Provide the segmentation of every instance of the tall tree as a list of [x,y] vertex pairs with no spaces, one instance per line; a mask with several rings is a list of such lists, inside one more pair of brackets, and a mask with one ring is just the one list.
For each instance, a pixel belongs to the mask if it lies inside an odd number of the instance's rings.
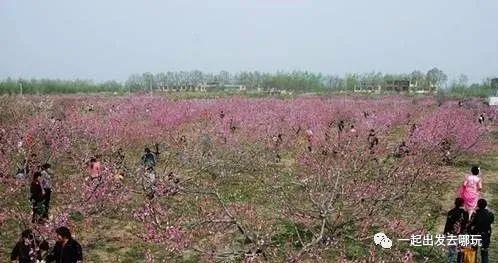
[[427,80],[432,87],[434,85],[439,87],[447,81],[448,79],[447,75],[441,70],[435,67],[427,72],[426,77]]
[[416,70],[411,73],[410,74],[410,81],[415,85],[420,87],[420,86],[424,85],[425,79],[425,74],[422,72],[418,70]]
[[467,87],[469,79],[467,75],[463,74],[460,74],[458,78],[458,85],[465,87]]

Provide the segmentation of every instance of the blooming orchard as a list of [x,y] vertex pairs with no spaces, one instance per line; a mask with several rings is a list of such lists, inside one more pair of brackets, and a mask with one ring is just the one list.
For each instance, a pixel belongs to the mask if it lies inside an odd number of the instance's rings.
[[[27,199],[28,179],[15,179],[16,170],[24,165],[36,166],[45,162],[52,162],[55,173],[53,216],[45,225],[32,225],[43,237],[50,238],[50,229],[58,225],[69,225],[80,234],[98,227],[104,219],[119,217],[122,228],[130,227],[135,242],[160,245],[165,251],[142,251],[148,260],[191,252],[201,260],[281,261],[338,257],[344,260],[353,259],[399,260],[409,252],[401,248],[381,253],[367,240],[377,228],[387,230],[391,236],[426,232],[424,213],[428,211],[445,177],[439,175],[441,164],[454,161],[463,154],[480,153],[487,150],[486,143],[498,112],[477,101],[472,102],[470,107],[461,107],[451,100],[438,105],[436,99],[393,96],[376,98],[354,97],[306,97],[284,100],[270,98],[256,99],[235,97],[222,99],[176,101],[161,97],[53,96],[54,97],[1,98],[0,131],[0,164],[1,186],[0,228],[18,224],[21,229],[30,225],[30,208]],[[145,145],[158,151],[156,194],[153,200],[147,198],[141,185],[143,171],[139,159]],[[104,169],[99,180],[88,179],[88,160],[98,155]],[[345,252],[352,241],[365,253],[357,255]],[[476,118],[484,111],[489,118],[481,125]],[[406,149],[402,154],[395,154],[404,140]]]

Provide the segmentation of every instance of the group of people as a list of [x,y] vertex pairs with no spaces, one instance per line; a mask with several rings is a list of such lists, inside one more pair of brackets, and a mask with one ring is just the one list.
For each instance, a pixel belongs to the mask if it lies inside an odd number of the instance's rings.
[[22,232],[21,236],[15,245],[11,253],[10,261],[21,263],[28,263],[45,262],[49,263],[53,262],[58,263],[81,263],[83,260],[83,255],[81,245],[75,240],[74,240],[70,231],[67,227],[60,227],[55,230],[56,238],[57,238],[55,243],[52,248],[47,240],[40,240],[40,238],[35,235],[31,229],[27,229]]
[[[77,241],[73,239],[70,230],[66,227],[60,227],[55,230],[57,238],[55,245],[51,248],[48,242],[37,237],[31,229],[27,229],[22,232],[19,240],[14,247],[11,254],[11,260],[20,263],[32,263],[44,261],[46,262],[67,263],[71,263],[82,262],[83,259],[81,246]],[[50,163],[45,163],[42,165],[35,165],[35,156],[25,161],[22,168],[16,173],[17,178],[21,179],[31,176],[32,179],[29,187],[30,193],[29,199],[32,206],[32,223],[41,224],[49,219],[49,214],[50,202],[53,189],[52,180],[53,176]],[[142,185],[147,197],[150,199],[154,198],[155,192],[156,177],[154,169],[157,161],[158,149],[156,144],[156,152],[152,152],[149,148],[145,148],[145,151],[141,158],[141,163],[144,169],[144,175],[142,179]],[[91,158],[88,164],[89,179],[98,186],[102,177],[103,166],[100,161],[100,156],[96,156]],[[124,166],[124,156],[119,149],[118,158],[119,163]]]
[[455,200],[455,207],[448,212],[444,232],[447,235],[453,235],[457,236],[468,235],[479,235],[481,242],[480,246],[476,246],[462,247],[457,245],[449,246],[449,263],[477,263],[477,250],[480,249],[481,263],[489,263],[489,250],[491,235],[491,226],[494,221],[494,214],[487,209],[487,200],[479,198],[482,187],[482,180],[480,176],[480,168],[474,165],[471,169],[471,174],[466,177],[463,183],[458,190],[458,196]]
[[[13,248],[11,255],[11,261],[21,263],[49,262],[64,263],[74,263],[82,261],[82,251],[81,247],[72,237],[70,230],[66,227],[60,227],[55,230],[57,239],[53,247],[50,246],[48,241],[36,236],[32,229],[25,229],[21,234],[20,238]],[[31,204],[32,212],[31,222],[35,224],[42,224],[48,220],[51,200],[53,189],[53,174],[50,163],[43,163],[41,166],[36,154],[31,154],[27,160],[26,158],[16,172],[16,178],[20,180],[26,180],[30,177],[29,188],[29,200]]]
[[[314,137],[314,133],[312,128],[308,127],[305,132],[306,139],[308,143],[307,149],[309,152],[313,152],[313,146],[312,148]],[[373,129],[371,129],[368,137],[367,138],[370,150],[373,151],[373,148],[378,144],[378,140]],[[346,133],[345,128],[346,123],[344,120],[340,120],[337,124],[337,133],[340,141],[341,134]],[[352,136],[358,137],[357,131],[354,125],[351,123],[349,130],[349,134]],[[283,140],[282,139],[282,135],[278,133],[278,137],[273,137],[274,142],[279,141],[279,144],[274,145],[279,146]],[[329,142],[331,138],[329,132],[330,131],[326,131],[324,135],[325,135],[325,141]],[[331,121],[328,126],[329,128],[333,128],[335,124],[335,121]],[[296,133],[297,135],[301,131],[301,127],[299,127]]]
[[[156,143],[154,153],[150,148],[146,147],[142,156],[141,157],[140,162],[142,169],[143,176],[141,178],[141,183],[146,196],[150,199],[153,199],[155,195],[156,175],[155,168],[157,161],[157,157],[159,154],[159,147]],[[100,157],[98,155],[90,159],[89,166],[88,165],[89,172],[89,176],[90,182],[94,184],[93,188],[96,190],[100,185],[102,177],[103,166],[100,161]],[[127,170],[126,166],[124,162],[125,157],[120,147],[116,154],[116,168],[118,169],[117,174],[115,178],[122,179]]]

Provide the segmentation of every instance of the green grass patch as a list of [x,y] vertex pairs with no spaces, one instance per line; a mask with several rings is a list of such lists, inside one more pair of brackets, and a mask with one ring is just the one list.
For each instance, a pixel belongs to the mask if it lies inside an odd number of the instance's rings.
[[278,223],[279,232],[272,237],[272,241],[282,248],[287,244],[291,244],[295,248],[302,248],[301,241],[305,244],[310,242],[312,240],[313,236],[312,232],[306,228],[302,225],[291,221],[283,220]]

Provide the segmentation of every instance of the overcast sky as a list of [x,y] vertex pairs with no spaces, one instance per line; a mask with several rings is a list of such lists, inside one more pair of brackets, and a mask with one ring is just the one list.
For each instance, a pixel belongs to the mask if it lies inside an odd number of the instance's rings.
[[492,0],[250,0],[118,0],[86,0],[80,1],[56,0],[0,0],[0,78],[13,77],[79,78],[98,80],[124,80],[132,73],[173,71],[197,69],[210,72],[252,70],[268,71],[285,70],[307,70],[339,75],[349,72],[365,72],[378,71],[394,73],[410,72],[415,69],[425,71],[436,65],[451,77],[465,72],[474,82],[498,74],[498,0]]

